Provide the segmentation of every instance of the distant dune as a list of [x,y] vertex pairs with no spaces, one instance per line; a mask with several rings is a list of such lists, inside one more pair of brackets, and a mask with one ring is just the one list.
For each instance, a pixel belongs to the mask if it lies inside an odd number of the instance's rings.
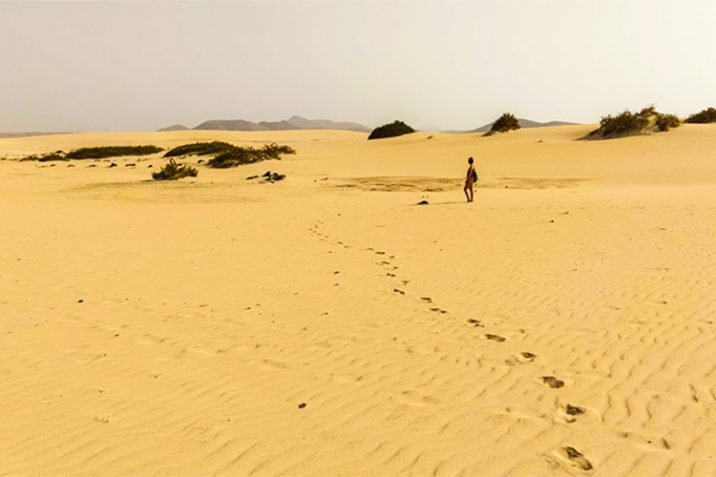
[[6,133],[0,132],[0,138],[15,138],[26,137],[39,136],[50,135],[67,134],[71,134],[67,132],[22,132]]
[[[231,120],[209,120],[201,123],[192,129],[197,130],[245,131],[265,131],[288,130],[317,129],[334,130],[343,130],[363,132],[369,132],[370,128],[361,124],[352,122],[341,122],[323,119],[313,120],[308,119],[298,116],[293,116],[287,120],[277,121],[263,121],[258,123],[241,119]],[[178,130],[165,128],[160,130]]]
[[[518,118],[518,121],[522,129],[523,128],[548,127],[571,125],[575,125],[579,123],[560,121],[552,121],[543,123],[522,118]],[[463,132],[475,133],[480,132],[486,132],[490,130],[492,126],[493,122],[491,122],[476,129],[467,131],[460,131]]]

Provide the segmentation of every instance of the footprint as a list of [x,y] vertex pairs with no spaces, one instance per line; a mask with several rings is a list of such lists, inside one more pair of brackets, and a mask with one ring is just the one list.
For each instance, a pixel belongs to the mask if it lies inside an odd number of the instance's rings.
[[483,327],[485,326],[481,324],[480,320],[472,319],[468,319],[467,322],[469,324],[472,326],[477,327]]
[[574,406],[570,404],[567,404],[565,410],[566,413],[571,416],[576,416],[584,414],[586,412],[584,408],[578,406]]
[[531,362],[535,360],[536,358],[538,356],[530,352],[522,352],[521,354],[520,352],[521,357],[528,362]]
[[593,466],[590,461],[586,459],[582,453],[573,447],[567,446],[562,448],[562,449],[571,463],[572,463],[584,471],[588,471],[593,470]]
[[492,334],[486,334],[485,336],[488,340],[492,340],[498,342],[502,342],[506,341],[506,338],[503,337],[498,335]]
[[561,388],[565,385],[564,381],[558,379],[553,376],[544,376],[540,379],[542,379],[543,383],[550,387],[551,388],[556,389]]
[[395,288],[394,287],[393,292],[403,295],[405,295],[405,292],[399,289]]
[[432,299],[429,297],[421,297],[420,299],[424,302],[428,303],[432,303]]
[[447,314],[447,311],[440,308],[434,307],[429,309],[434,312],[436,312],[442,314]]

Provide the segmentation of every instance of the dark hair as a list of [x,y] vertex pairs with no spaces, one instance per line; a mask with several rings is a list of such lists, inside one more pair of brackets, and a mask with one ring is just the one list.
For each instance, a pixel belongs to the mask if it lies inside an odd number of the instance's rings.
[[474,160],[473,157],[469,157],[468,159],[468,163],[471,164],[473,164]]

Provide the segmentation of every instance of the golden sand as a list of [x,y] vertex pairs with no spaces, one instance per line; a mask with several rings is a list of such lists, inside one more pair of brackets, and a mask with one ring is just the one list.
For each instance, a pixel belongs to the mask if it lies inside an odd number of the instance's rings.
[[[666,134],[598,142],[578,141],[588,125],[524,130],[493,137],[420,133],[388,140],[366,142],[364,134],[331,131],[111,133],[0,139],[0,157],[96,145],[154,144],[168,147],[198,140],[224,140],[247,145],[271,141],[294,146],[298,155],[230,170],[200,168],[198,178],[163,184],[148,180],[163,159],[120,158],[112,169],[107,161],[46,164],[0,160],[0,410],[0,475],[53,476],[182,476],[197,475],[388,476],[711,476],[716,475],[716,251],[716,127],[687,125]],[[474,204],[465,204],[461,189],[468,154],[476,157],[480,180]],[[286,181],[273,184],[244,180],[267,170],[288,174]]]

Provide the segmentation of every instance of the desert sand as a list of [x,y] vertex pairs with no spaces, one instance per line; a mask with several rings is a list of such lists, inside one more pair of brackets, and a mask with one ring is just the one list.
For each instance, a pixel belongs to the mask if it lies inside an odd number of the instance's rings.
[[[368,143],[365,134],[338,131],[102,133],[0,139],[0,267],[0,475],[15,476],[396,476],[716,476],[716,248],[716,126],[687,125],[665,134],[597,142],[577,141],[591,126],[569,126],[522,130],[492,137],[422,133]],[[223,140],[246,145],[273,141],[296,148],[298,155],[229,170],[200,169],[198,178],[163,184],[148,179],[164,159],[120,158],[112,169],[107,161],[40,163],[11,160],[21,155],[96,145],[152,144],[169,147],[199,140]],[[461,188],[468,154],[475,156],[480,178],[474,204],[465,204]],[[272,185],[244,179],[267,170],[288,174],[286,180]]]

